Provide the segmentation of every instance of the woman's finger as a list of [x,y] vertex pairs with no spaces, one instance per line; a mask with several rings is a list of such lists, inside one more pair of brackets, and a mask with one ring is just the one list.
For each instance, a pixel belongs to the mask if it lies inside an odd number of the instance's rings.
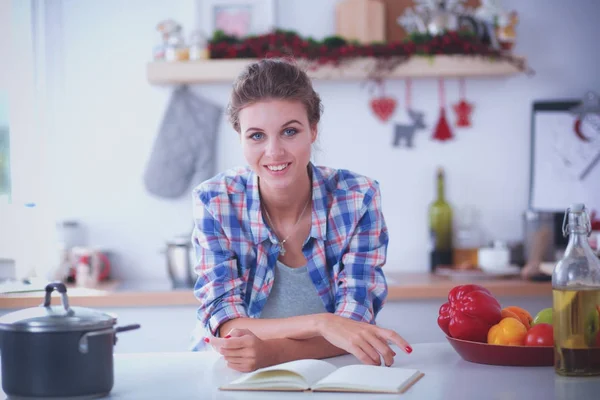
[[211,340],[211,343],[219,348],[236,349],[247,347],[248,343],[247,337],[239,337],[233,338],[215,338]]
[[393,343],[397,345],[397,346],[408,354],[412,353],[412,348],[407,341],[394,331],[387,329],[380,329],[376,334],[382,339]]
[[[351,344],[349,348],[345,350],[360,360],[363,364],[372,365],[379,365],[379,355],[376,355],[375,359],[372,357],[364,350],[362,345],[357,343],[355,344]],[[376,353],[375,351],[372,352]]]
[[249,372],[251,371],[250,367],[247,363],[241,362],[240,363],[236,362],[228,362],[227,365],[230,368],[240,372]]
[[369,358],[371,361],[370,365],[371,364],[379,366],[381,365],[381,361],[380,356],[379,354],[371,344],[364,337],[362,341],[358,343],[358,345]]
[[367,340],[380,355],[384,358],[384,362],[386,366],[391,366],[394,361],[394,357],[396,354],[391,348],[386,341],[383,340],[376,335],[369,332],[364,334],[364,335]]
[[252,355],[250,349],[246,348],[233,349],[225,348],[220,348],[219,353],[225,357],[233,357],[248,358]]
[[241,337],[247,335],[253,335],[253,334],[250,330],[242,328],[234,328],[228,332],[224,337],[228,338],[233,337]]

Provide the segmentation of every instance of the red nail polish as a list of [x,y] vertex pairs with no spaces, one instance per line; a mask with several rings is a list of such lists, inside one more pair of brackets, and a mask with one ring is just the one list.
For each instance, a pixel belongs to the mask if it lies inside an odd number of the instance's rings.
[[231,336],[232,335],[228,335],[223,338],[227,339],[231,337]]
[[412,352],[412,348],[410,346],[406,346],[406,349],[405,347],[406,352],[410,354]]
[[204,342],[209,343],[210,339],[207,337],[205,337],[204,340]]

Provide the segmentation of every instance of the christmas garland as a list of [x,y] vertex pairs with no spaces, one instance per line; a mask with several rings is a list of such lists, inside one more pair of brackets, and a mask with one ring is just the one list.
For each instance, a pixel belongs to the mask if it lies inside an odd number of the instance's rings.
[[460,55],[482,56],[491,59],[506,60],[522,71],[529,71],[523,60],[494,48],[483,42],[471,32],[460,32],[452,31],[434,36],[427,34],[412,33],[403,41],[383,43],[363,44],[346,40],[338,36],[327,37],[320,41],[310,38],[303,38],[293,31],[278,30],[267,34],[242,38],[227,35],[221,31],[216,31],[208,44],[210,59],[291,57],[307,60],[314,68],[326,64],[339,65],[343,62],[362,57],[372,57],[376,59],[375,73],[392,70],[396,65],[408,60],[411,56]]

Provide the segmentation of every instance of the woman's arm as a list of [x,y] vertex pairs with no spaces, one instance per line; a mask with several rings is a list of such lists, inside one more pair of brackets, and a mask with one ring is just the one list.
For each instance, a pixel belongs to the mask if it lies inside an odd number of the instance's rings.
[[225,338],[233,329],[245,329],[249,330],[258,337],[263,340],[280,339],[288,338],[291,339],[309,339],[320,335],[320,327],[326,314],[314,314],[283,318],[272,319],[240,318],[232,319],[223,323],[220,330],[220,336]]
[[195,225],[192,238],[197,260],[195,270],[198,276],[194,289],[194,294],[199,301],[198,318],[202,323],[213,335],[217,334],[220,326],[226,321],[237,318],[247,317],[247,312],[243,297],[243,281],[239,275],[236,254],[232,251],[230,240],[225,233],[217,216],[212,214],[208,206],[210,199],[206,199],[206,194],[201,189],[194,192],[194,201],[193,208]]
[[222,354],[229,367],[241,372],[247,372],[273,365],[301,359],[321,359],[346,354],[346,352],[334,346],[322,337],[317,337],[305,340],[287,339],[276,339],[262,340],[249,330],[245,329],[234,329],[227,338],[212,338],[210,342],[218,353]]
[[280,363],[302,359],[322,359],[347,354],[347,352],[334,346],[322,337],[316,337],[304,340],[290,339],[274,339],[270,340],[272,346],[275,350],[277,355],[276,363]]
[[376,315],[380,311],[387,296],[387,287],[382,268],[386,260],[388,241],[388,232],[381,209],[381,198],[378,183],[373,183],[370,189],[366,192],[360,212],[360,218],[354,232],[351,232],[346,250],[341,258],[341,262],[334,267],[336,289],[335,298],[335,314],[350,319],[374,324]]

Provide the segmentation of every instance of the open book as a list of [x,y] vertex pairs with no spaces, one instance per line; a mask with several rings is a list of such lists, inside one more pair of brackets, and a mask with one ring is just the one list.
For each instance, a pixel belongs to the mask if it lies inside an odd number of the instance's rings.
[[221,390],[291,391],[367,392],[376,393],[403,393],[421,378],[424,374],[415,369],[373,366],[367,365],[351,365],[338,368],[323,360],[309,359],[302,359],[264,368],[245,374],[241,377],[221,387]]

